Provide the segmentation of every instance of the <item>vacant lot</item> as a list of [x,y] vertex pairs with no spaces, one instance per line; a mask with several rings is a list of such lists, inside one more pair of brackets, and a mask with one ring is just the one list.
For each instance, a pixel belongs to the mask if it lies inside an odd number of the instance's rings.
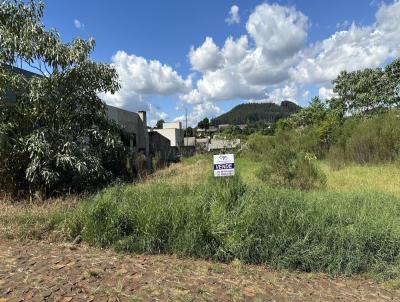
[[[398,222],[400,203],[397,184],[399,169],[396,165],[380,166],[354,166],[333,172],[325,163],[320,163],[327,174],[327,188],[320,191],[304,192],[293,190],[269,188],[255,176],[260,164],[245,157],[237,158],[236,164],[240,177],[228,182],[217,182],[210,176],[212,167],[210,157],[200,156],[185,161],[158,172],[149,179],[141,183],[110,188],[93,197],[29,203],[14,203],[3,201],[0,205],[0,296],[14,301],[22,297],[57,301],[62,298],[67,301],[113,298],[117,300],[173,300],[191,301],[196,300],[327,301],[338,299],[346,301],[363,300],[400,300],[398,291],[399,277],[400,228]],[[78,236],[83,239],[83,246],[69,243]],[[116,249],[122,253],[86,246],[87,242],[93,246]],[[142,256],[125,256],[126,252]],[[189,260],[194,258],[211,260]]]

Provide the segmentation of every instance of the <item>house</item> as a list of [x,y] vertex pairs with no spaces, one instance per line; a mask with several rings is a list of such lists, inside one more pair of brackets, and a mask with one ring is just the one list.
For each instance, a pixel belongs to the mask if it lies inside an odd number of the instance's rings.
[[149,138],[147,130],[147,120],[145,111],[132,112],[118,108],[113,106],[107,105],[107,116],[121,126],[125,132],[129,135],[128,143],[131,148],[140,152],[141,152],[147,156],[149,153]]
[[148,132],[149,138],[149,154],[150,158],[154,158],[159,155],[161,161],[165,164],[171,161],[175,161],[177,157],[177,155],[176,148],[171,147],[170,140],[163,136],[159,133],[155,131],[150,131]]
[[211,139],[209,144],[208,149],[209,152],[221,150],[226,149],[234,149],[240,147],[240,143],[241,143],[240,139],[229,140],[215,139]]
[[170,122],[168,123],[164,123],[162,129],[155,128],[148,131],[153,131],[157,132],[166,138],[170,140],[170,146],[178,149],[184,145],[184,129],[182,129],[182,125],[181,122]]
[[195,154],[196,148],[196,137],[184,137],[184,144],[182,148],[181,147],[181,152],[183,156],[191,156]]
[[202,128],[196,128],[196,137],[203,138],[208,136],[211,137],[219,130],[218,127],[214,126],[209,126],[209,128],[208,129]]

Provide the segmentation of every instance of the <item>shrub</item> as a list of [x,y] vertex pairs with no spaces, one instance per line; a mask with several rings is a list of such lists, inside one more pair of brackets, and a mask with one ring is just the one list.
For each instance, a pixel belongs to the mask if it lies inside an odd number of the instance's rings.
[[266,136],[259,133],[254,133],[249,136],[246,143],[246,148],[247,148],[245,153],[255,160],[264,160],[268,155],[274,147],[276,143],[274,137],[270,136]]
[[329,157],[332,165],[337,165],[334,161],[351,162],[355,162],[360,164],[377,163],[392,162],[396,160],[400,153],[400,120],[398,116],[398,111],[394,111],[370,117],[362,118],[351,118],[346,121],[342,127],[340,136],[336,145],[331,148]]
[[314,155],[297,151],[293,148],[285,145],[278,145],[273,151],[267,163],[263,166],[259,172],[259,177],[271,185],[305,190],[309,190],[324,187],[326,183],[326,177],[316,164],[316,159]]

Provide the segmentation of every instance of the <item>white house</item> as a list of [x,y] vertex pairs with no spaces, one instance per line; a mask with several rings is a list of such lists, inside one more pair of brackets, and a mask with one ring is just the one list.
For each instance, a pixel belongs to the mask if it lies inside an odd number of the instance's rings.
[[182,129],[182,125],[181,122],[171,122],[169,123],[164,123],[162,129],[154,129],[150,130],[153,131],[157,132],[166,138],[170,140],[171,147],[178,147],[178,148],[184,145],[184,129]]

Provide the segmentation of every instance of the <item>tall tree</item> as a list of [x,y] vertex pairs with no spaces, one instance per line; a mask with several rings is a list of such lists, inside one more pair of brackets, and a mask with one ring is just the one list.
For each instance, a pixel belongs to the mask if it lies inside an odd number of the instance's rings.
[[350,112],[354,114],[366,114],[378,111],[387,110],[400,104],[400,60],[395,60],[384,68],[367,69],[350,72],[343,71],[339,75],[333,82],[334,86],[334,92],[337,93],[338,97],[329,101],[331,108],[339,108],[345,112]]
[[[114,92],[119,89],[116,71],[108,65],[94,62],[89,58],[95,44],[93,39],[85,40],[78,38],[68,43],[63,43],[59,35],[54,29],[47,31],[42,22],[44,6],[42,2],[15,0],[0,2],[0,137],[3,137],[0,152],[0,181],[32,189],[50,193],[56,190],[77,190],[112,181],[124,168],[123,154],[126,154],[116,134],[121,130],[107,119],[105,105],[98,96],[99,92]],[[40,76],[25,77],[16,66],[34,69]],[[10,93],[17,96],[15,106],[9,106],[6,99]]]
[[161,119],[157,121],[156,126],[157,129],[162,129],[163,128],[163,124],[166,122],[162,119]]

